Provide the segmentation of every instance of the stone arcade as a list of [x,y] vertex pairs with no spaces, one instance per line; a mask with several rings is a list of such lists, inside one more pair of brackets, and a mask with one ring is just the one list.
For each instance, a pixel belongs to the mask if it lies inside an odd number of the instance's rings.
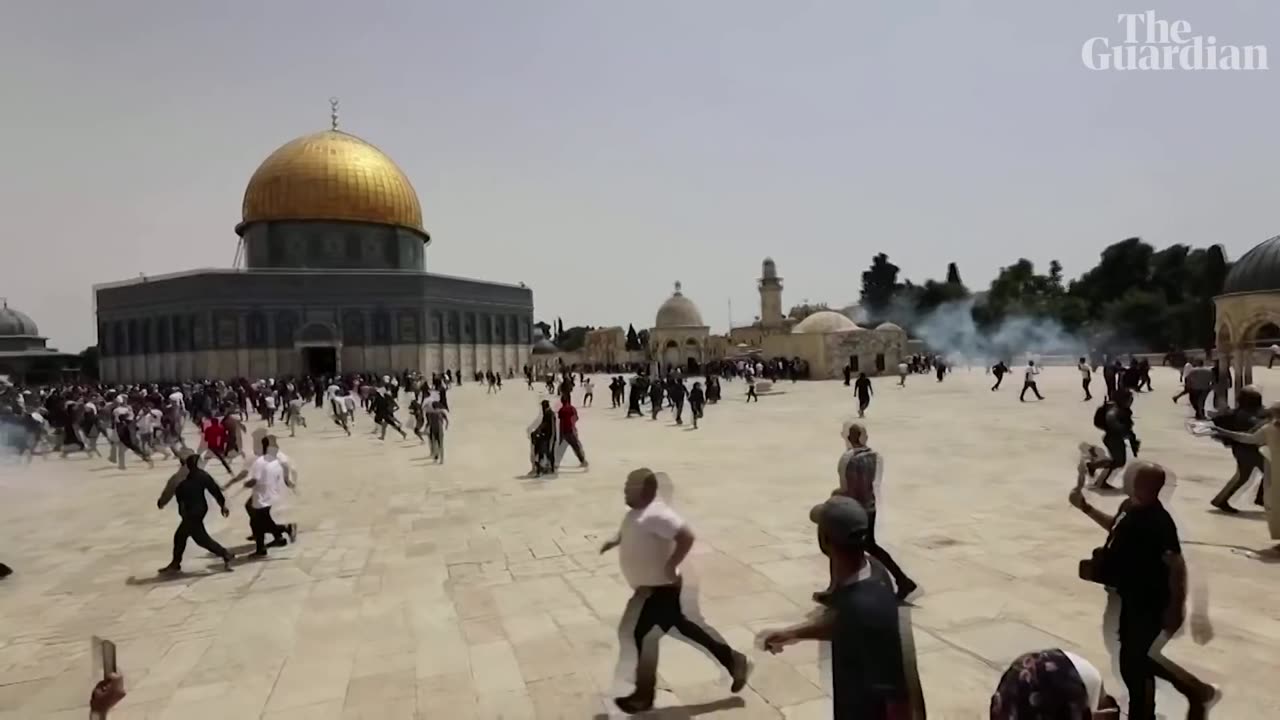
[[327,372],[418,372],[517,370],[527,361],[531,339],[532,293],[529,288],[425,273],[424,250],[431,240],[424,228],[418,197],[406,176],[389,157],[365,141],[338,129],[298,137],[272,153],[253,174],[243,197],[242,220],[237,226],[246,269],[203,269],[95,286],[95,295],[102,378],[110,383],[191,378],[271,377]]

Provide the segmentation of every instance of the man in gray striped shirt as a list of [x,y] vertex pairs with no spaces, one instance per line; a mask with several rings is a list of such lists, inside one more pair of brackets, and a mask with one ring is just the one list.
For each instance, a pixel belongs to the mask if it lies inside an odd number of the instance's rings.
[[[848,425],[845,436],[849,448],[840,458],[837,469],[840,487],[833,494],[848,496],[859,502],[867,513],[869,524],[864,547],[867,553],[878,561],[892,575],[896,589],[896,597],[903,603],[919,587],[905,573],[886,550],[877,544],[874,533],[877,509],[876,504],[876,494],[882,469],[882,462],[878,453],[867,446],[867,430],[862,424],[854,422]],[[814,600],[824,603],[830,594],[830,589],[815,593]]]

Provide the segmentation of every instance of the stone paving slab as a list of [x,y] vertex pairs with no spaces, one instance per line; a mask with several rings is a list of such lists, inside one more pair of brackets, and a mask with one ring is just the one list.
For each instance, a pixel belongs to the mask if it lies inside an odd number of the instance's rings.
[[[621,487],[626,471],[643,464],[668,472],[675,486],[675,503],[694,525],[699,541],[686,567],[708,621],[758,663],[751,686],[739,697],[729,696],[723,671],[677,640],[663,640],[658,717],[781,718],[807,720],[831,716],[826,648],[811,644],[771,657],[753,646],[759,630],[800,619],[827,573],[806,512],[834,487],[841,426],[855,411],[850,392],[837,382],[783,384],[783,392],[746,405],[741,382],[725,384],[725,401],[709,408],[701,430],[633,417],[602,403],[582,409],[581,434],[593,466],[583,473],[571,458],[557,478],[529,479],[525,431],[543,394],[514,383],[495,396],[470,383],[454,391],[447,466],[433,466],[418,443],[375,439],[363,414],[350,440],[310,408],[311,427],[281,443],[302,470],[300,492],[276,517],[301,524],[300,542],[222,575],[214,558],[190,546],[182,578],[157,579],[154,569],[166,563],[176,516],[153,505],[170,467],[117,469],[79,458],[0,466],[0,558],[17,571],[0,585],[0,720],[82,719],[90,679],[89,636],[115,639],[130,693],[112,719],[609,718],[618,656],[617,623],[629,594],[613,556],[599,557],[598,543],[615,531],[623,511]],[[1073,370],[1050,368],[1040,379],[1046,401],[1019,403],[1017,375],[997,393],[981,370],[956,370],[941,385],[928,376],[878,380],[866,425],[887,462],[877,534],[926,591],[914,612],[919,664],[932,718],[984,718],[991,690],[1009,657],[1050,643],[1082,652],[1108,671],[1102,635],[1103,592],[1075,578],[1076,561],[1104,539],[1099,529],[1065,504],[1078,442],[1098,440]],[[1192,438],[1183,427],[1188,409],[1169,402],[1177,375],[1158,368],[1155,394],[1140,396],[1136,414],[1144,455],[1174,467],[1179,483],[1169,504],[1181,530],[1193,577],[1209,582],[1216,638],[1204,647],[1179,636],[1168,654],[1227,691],[1216,718],[1280,717],[1280,687],[1272,678],[1280,651],[1279,567],[1233,550],[1270,545],[1257,511],[1230,518],[1208,510],[1208,500],[1234,469],[1228,452],[1212,440]],[[224,545],[245,550],[244,491],[233,494],[231,518],[209,517],[208,528]],[[1163,687],[1160,710],[1172,718],[1183,712],[1178,699]],[[1094,499],[1109,509],[1117,497]]]

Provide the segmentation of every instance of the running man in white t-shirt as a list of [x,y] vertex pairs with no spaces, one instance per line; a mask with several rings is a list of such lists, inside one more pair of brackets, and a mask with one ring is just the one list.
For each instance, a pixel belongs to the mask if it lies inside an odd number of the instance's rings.
[[1035,364],[1034,360],[1028,360],[1028,364],[1025,370],[1024,377],[1024,385],[1020,394],[1020,401],[1025,402],[1025,396],[1028,390],[1032,391],[1038,400],[1044,400],[1043,396],[1039,393],[1036,379],[1042,370]]
[[278,450],[274,436],[268,435],[262,439],[262,453],[252,464],[246,486],[253,490],[246,507],[250,520],[250,525],[256,547],[255,558],[267,556],[265,538],[268,533],[274,536],[271,546],[283,546],[287,544],[283,538],[286,533],[289,537],[289,542],[296,542],[297,524],[279,525],[271,516],[271,508],[280,502],[286,486],[291,489],[295,487],[288,456]]
[[1085,394],[1084,401],[1089,401],[1093,399],[1090,388],[1092,377],[1092,369],[1086,357],[1080,357],[1077,369],[1081,373],[1082,381],[1082,387]]
[[624,623],[634,622],[634,628],[619,635],[631,638],[637,650],[636,687],[631,695],[615,698],[615,704],[626,713],[634,714],[651,709],[654,698],[659,641],[662,635],[674,628],[685,638],[707,650],[731,674],[731,691],[737,694],[746,684],[752,666],[746,656],[733,650],[713,631],[686,617],[682,609],[680,565],[693,547],[694,534],[682,517],[657,496],[658,484],[656,474],[648,468],[639,468],[628,475],[623,494],[630,509],[625,515],[617,535],[602,545],[601,554],[619,546],[622,574],[635,591],[622,618]]

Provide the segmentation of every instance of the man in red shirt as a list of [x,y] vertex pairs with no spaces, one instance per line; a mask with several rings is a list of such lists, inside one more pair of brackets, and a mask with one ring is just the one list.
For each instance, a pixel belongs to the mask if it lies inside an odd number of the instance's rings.
[[566,394],[562,396],[562,403],[558,411],[560,443],[556,453],[557,459],[563,456],[564,446],[567,445],[572,448],[583,469],[590,467],[577,434],[576,425],[578,418],[578,413],[572,404],[570,396]]
[[223,423],[215,419],[206,419],[202,432],[206,452],[217,458],[222,464],[229,474],[233,473],[226,459],[227,432]]

